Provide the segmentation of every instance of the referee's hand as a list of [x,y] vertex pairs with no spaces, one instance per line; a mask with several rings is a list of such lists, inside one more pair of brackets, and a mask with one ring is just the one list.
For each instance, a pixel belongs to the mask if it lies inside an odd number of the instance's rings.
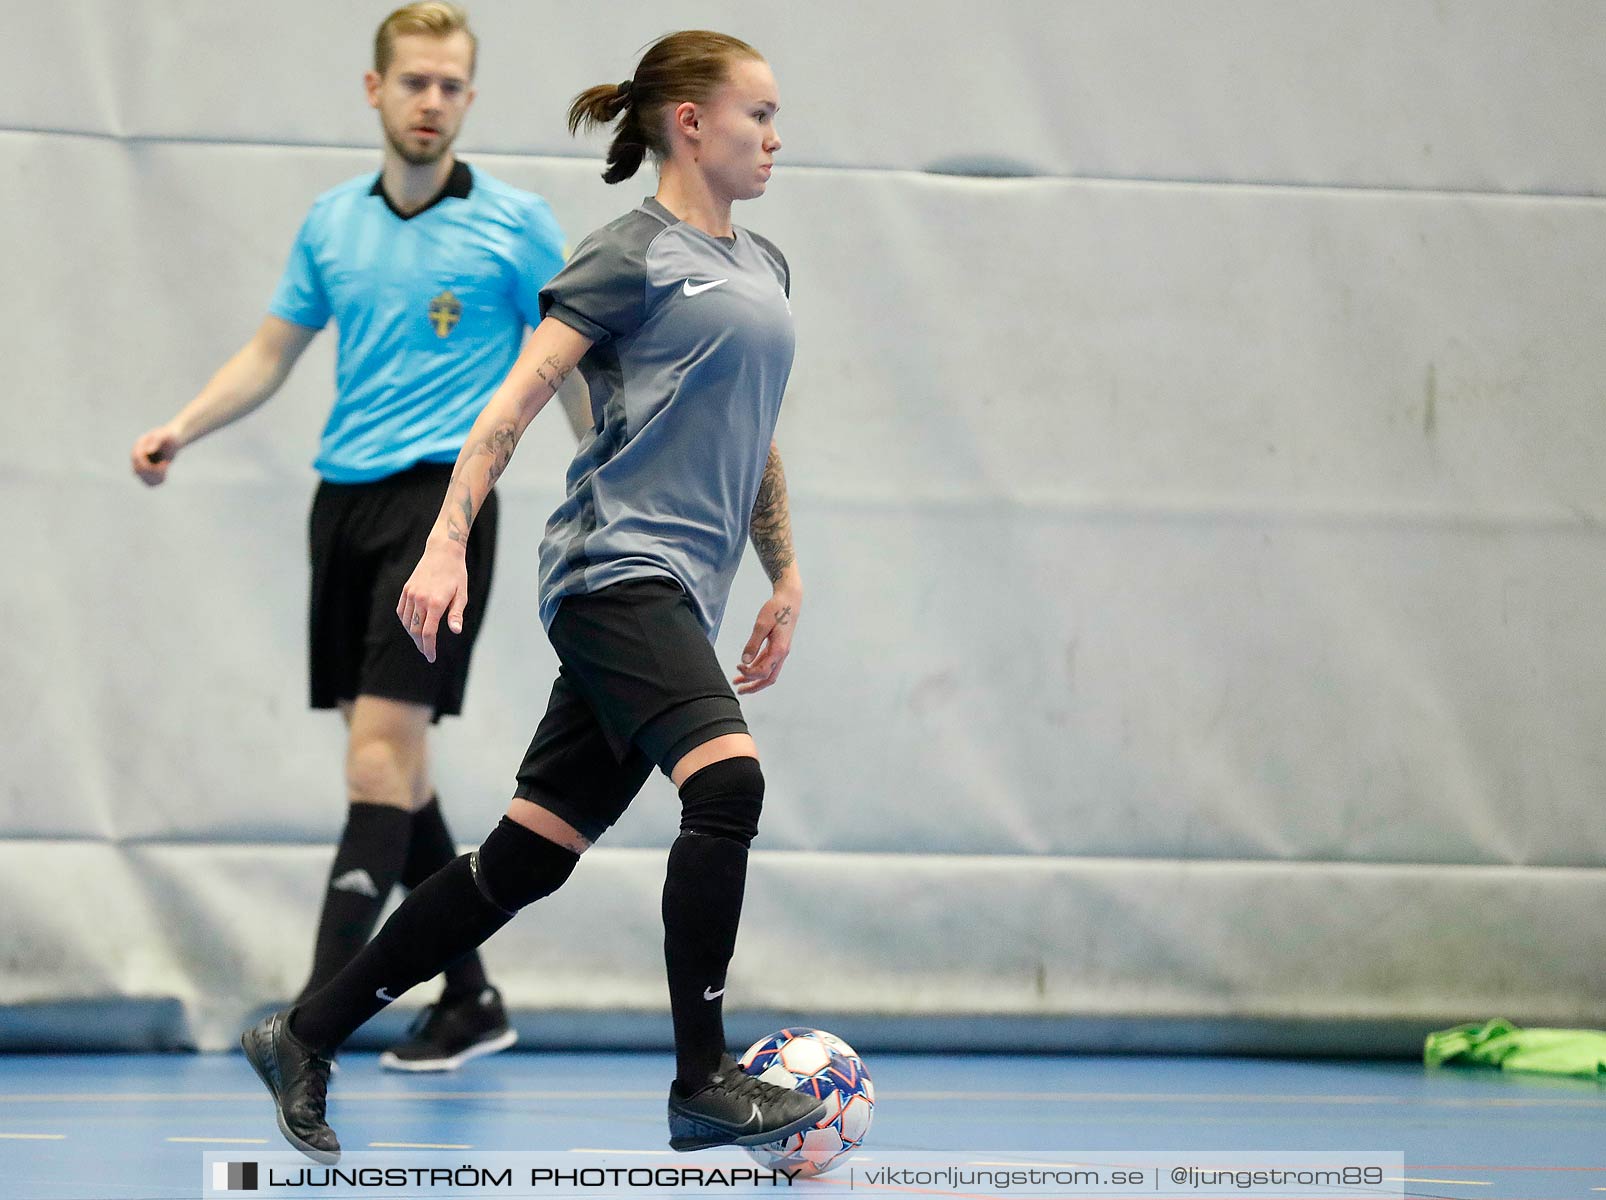
[[458,634],[462,632],[468,597],[466,554],[460,543],[432,539],[427,543],[425,552],[404,587],[397,608],[397,614],[414,644],[429,662],[435,662],[437,655],[437,636],[443,616],[451,633]]
[[179,438],[170,426],[164,425],[148,431],[135,440],[131,452],[131,465],[135,474],[147,485],[154,486],[163,483],[171,464],[179,449]]

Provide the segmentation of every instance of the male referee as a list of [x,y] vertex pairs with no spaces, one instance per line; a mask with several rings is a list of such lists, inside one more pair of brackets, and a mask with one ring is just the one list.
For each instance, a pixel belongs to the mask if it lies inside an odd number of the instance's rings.
[[[431,0],[396,9],[379,26],[365,90],[384,131],[382,171],[343,183],[314,201],[265,318],[252,337],[172,420],[138,437],[132,448],[132,469],[149,486],[162,483],[180,450],[251,412],[275,393],[315,334],[333,318],[338,328],[337,393],[314,465],[321,477],[311,511],[310,678],[313,708],[339,708],[348,730],[345,772],[349,814],[329,875],[306,994],[320,987],[364,945],[393,886],[415,887],[457,855],[429,776],[426,731],[441,715],[459,714],[469,662],[493,575],[496,509],[487,505],[468,553],[472,602],[461,635],[444,638],[435,664],[419,655],[394,614],[398,595],[424,547],[464,437],[517,356],[526,327],[539,323],[539,291],[562,264],[564,237],[546,203],[457,160],[451,148],[474,96],[476,39],[458,5]],[[517,1040],[476,953],[447,969],[444,990],[402,1043],[381,1055],[382,1066],[402,1070],[448,1070]],[[564,397],[576,435],[591,422],[582,397]]]

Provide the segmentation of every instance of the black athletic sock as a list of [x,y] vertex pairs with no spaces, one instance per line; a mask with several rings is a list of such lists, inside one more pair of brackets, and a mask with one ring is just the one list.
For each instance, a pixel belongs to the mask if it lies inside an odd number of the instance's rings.
[[331,870],[318,926],[311,974],[301,993],[303,997],[318,989],[355,956],[369,938],[393,887],[401,874],[409,846],[411,814],[404,809],[384,804],[352,803]]
[[290,1013],[289,1030],[311,1048],[325,1054],[333,1053],[353,1032],[388,1003],[474,949],[512,919],[514,913],[563,886],[579,861],[579,855],[504,817],[475,852],[455,859],[416,888],[359,954],[326,985],[303,1000]]
[[326,1054],[335,1050],[359,1027],[404,991],[436,975],[445,965],[477,947],[510,920],[512,915],[486,898],[475,881],[470,855],[460,856],[413,891],[368,944],[322,988],[302,999],[291,1013],[290,1031],[310,1048]]
[[665,932],[665,957],[676,1048],[677,1076],[683,1091],[694,1091],[703,1086],[727,1050],[722,1015],[722,1002],[728,965],[734,950],[743,898],[748,850],[742,843],[723,837],[683,832],[671,846],[662,903]]
[[[401,885],[412,891],[458,856],[456,848],[441,811],[437,796],[432,796],[428,804],[412,815],[411,834],[405,863],[400,878]],[[479,995],[490,985],[478,951],[471,951],[445,968],[445,986],[441,999],[448,1002]]]

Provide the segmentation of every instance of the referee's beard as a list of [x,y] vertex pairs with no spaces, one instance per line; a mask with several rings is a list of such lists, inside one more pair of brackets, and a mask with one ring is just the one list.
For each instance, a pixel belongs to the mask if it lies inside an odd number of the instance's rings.
[[410,148],[386,128],[385,133],[387,144],[403,161],[410,165],[417,166],[433,165],[449,154],[455,141],[455,137],[441,141],[435,146],[419,149]]

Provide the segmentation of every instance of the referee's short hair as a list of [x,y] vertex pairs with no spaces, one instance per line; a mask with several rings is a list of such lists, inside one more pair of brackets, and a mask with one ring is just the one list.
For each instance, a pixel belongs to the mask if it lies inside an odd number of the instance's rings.
[[418,0],[395,10],[386,17],[376,30],[374,50],[374,71],[383,77],[394,57],[394,39],[399,34],[422,34],[443,38],[460,31],[468,35],[471,45],[471,75],[477,59],[477,37],[469,27],[467,13],[461,6],[448,0]]

